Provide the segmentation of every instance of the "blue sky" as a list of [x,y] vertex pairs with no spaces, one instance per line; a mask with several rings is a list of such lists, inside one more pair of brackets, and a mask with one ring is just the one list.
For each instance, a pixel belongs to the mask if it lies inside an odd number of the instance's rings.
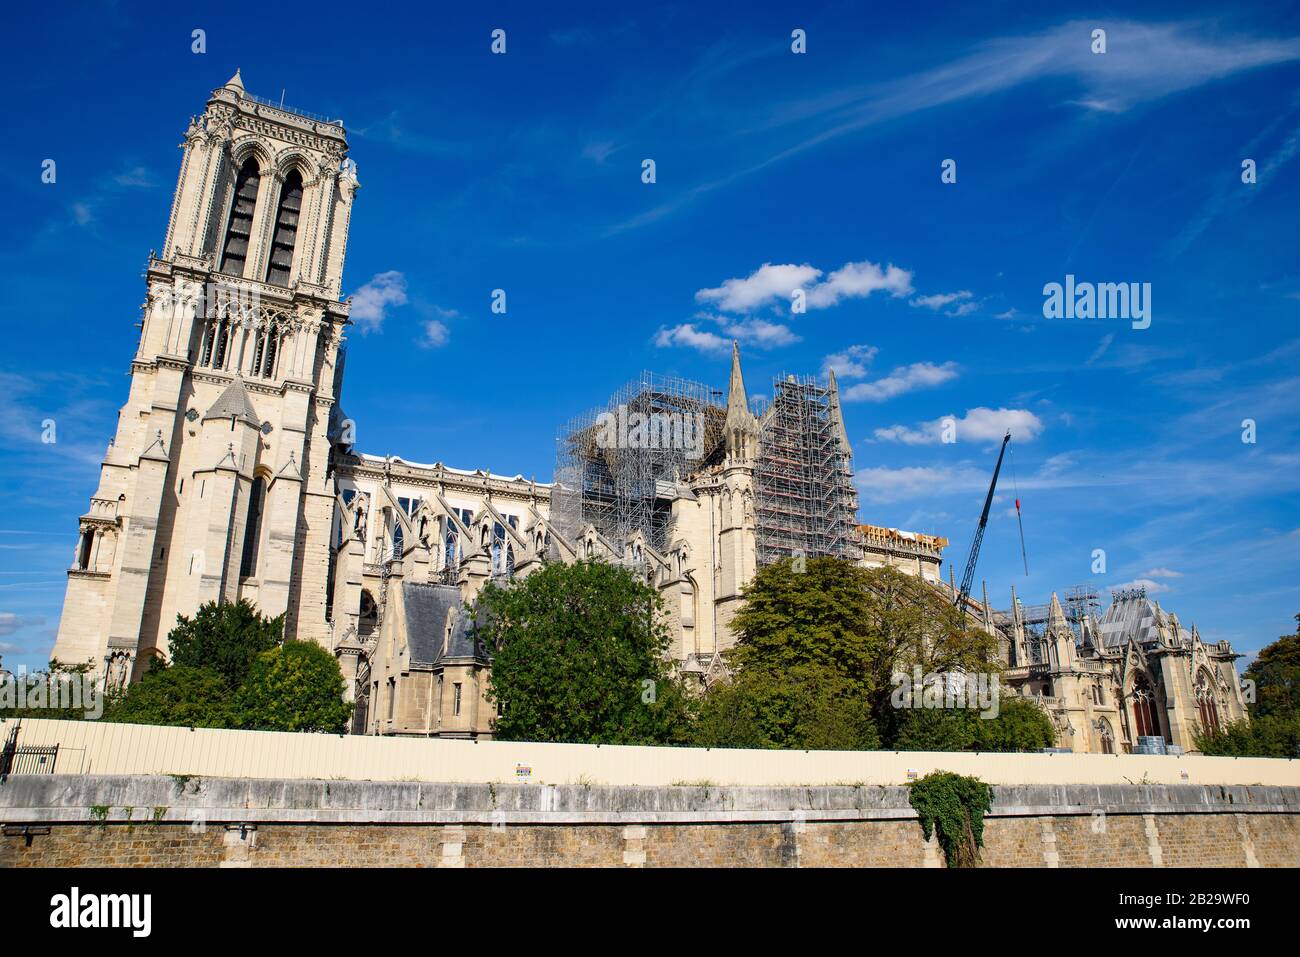
[[[10,328],[0,360],[0,494],[0,651],[8,665],[42,663],[52,645],[76,532],[126,388],[147,252],[162,243],[186,122],[238,66],[250,92],[345,120],[360,180],[344,286],[356,296],[344,398],[364,451],[550,479],[556,427],[644,368],[724,384],[730,340],[740,340],[750,394],[768,394],[773,375],[838,368],[866,522],[948,535],[960,575],[1003,427],[1016,432],[977,574],[1004,608],[1010,584],[1031,604],[1078,582],[1105,588],[1144,579],[1163,605],[1247,653],[1292,630],[1300,604],[1300,186],[1300,9],[1249,12],[1232,5],[1061,6],[989,4],[875,12],[851,3],[632,7],[518,4],[462,13],[319,3],[303,16],[229,4],[192,14],[161,5],[109,4],[10,13],[11,44],[0,69],[9,105],[0,161],[6,228],[0,232],[0,313]],[[1082,281],[1151,283],[1152,322],[1043,318],[1043,287],[1070,274]],[[1012,504],[1021,496],[1031,575],[1024,576]],[[791,284],[808,292],[808,312],[790,314]],[[938,442],[938,421],[956,418],[958,442]],[[492,29],[506,29],[507,54],[490,54]],[[56,159],[57,183],[41,184],[41,162]],[[507,314],[489,310],[496,288],[507,290]],[[44,419],[57,421],[57,443],[40,442]],[[793,29],[806,30],[807,53],[791,52]],[[191,53],[192,30],[206,30],[206,53]],[[940,182],[943,160],[956,160],[957,182]],[[1255,160],[1257,183],[1242,183],[1242,160]],[[1095,28],[1106,29],[1106,53],[1090,51]],[[1106,550],[1106,573],[1092,574],[1093,550]],[[642,183],[642,160],[656,161],[656,183]],[[1256,421],[1256,442],[1241,441],[1245,418]]]

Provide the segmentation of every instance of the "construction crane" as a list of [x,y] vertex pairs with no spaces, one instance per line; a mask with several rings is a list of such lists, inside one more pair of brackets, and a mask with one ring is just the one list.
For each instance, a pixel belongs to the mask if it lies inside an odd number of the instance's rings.
[[955,604],[959,610],[963,610],[970,593],[979,553],[1005,452],[1011,436],[1009,429],[1004,437],[977,529],[973,539],[959,594],[957,595]]

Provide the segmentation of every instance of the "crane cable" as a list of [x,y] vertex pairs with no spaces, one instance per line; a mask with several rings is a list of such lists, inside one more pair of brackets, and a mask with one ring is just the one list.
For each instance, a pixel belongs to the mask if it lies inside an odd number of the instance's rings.
[[1015,503],[1022,555],[1022,559],[1026,577],[1029,575],[1027,561],[1027,554],[1025,546],[1021,508],[1015,465],[1015,453],[1013,447],[1010,464],[1013,482],[1013,492],[1015,496]]

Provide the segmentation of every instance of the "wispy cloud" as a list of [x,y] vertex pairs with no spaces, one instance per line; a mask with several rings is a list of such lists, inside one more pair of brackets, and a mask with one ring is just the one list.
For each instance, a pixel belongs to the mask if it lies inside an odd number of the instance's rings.
[[732,340],[761,349],[769,349],[798,343],[802,339],[786,325],[759,318],[736,320],[725,317],[700,316],[696,318],[714,322],[719,332],[699,328],[695,323],[685,323],[670,327],[661,327],[655,335],[655,344],[660,347],[683,346],[707,353],[718,353],[728,350]]
[[843,379],[862,378],[867,375],[868,369],[879,351],[877,347],[866,345],[852,345],[840,352],[826,356],[822,365],[823,374],[833,370],[838,377]]
[[956,363],[949,361],[941,364],[919,362],[895,368],[892,372],[880,379],[855,384],[841,393],[844,401],[883,401],[919,389],[935,387],[955,379],[958,375]]
[[[1093,113],[1115,114],[1240,73],[1300,59],[1300,37],[1221,36],[1210,22],[1145,23],[1122,20],[1075,20],[1039,33],[987,39],[946,63],[888,81],[854,85],[775,104],[765,119],[743,130],[744,136],[783,133],[780,147],[722,177],[702,182],[610,228],[611,234],[657,222],[711,192],[795,156],[876,125],[925,111],[991,96],[1036,83],[1055,80],[1073,86],[1063,101]],[[1091,31],[1101,25],[1108,31],[1108,48],[1105,54],[1091,53]]]
[[[976,312],[980,305],[973,300],[973,294],[968,290],[961,290],[956,292],[917,296],[910,300],[910,305],[935,311],[944,311],[946,315],[953,317],[960,317]],[[945,308],[952,305],[951,309]]]
[[821,282],[823,271],[806,263],[801,265],[765,263],[747,277],[726,279],[719,287],[699,289],[695,295],[697,301],[711,304],[725,312],[746,313],[781,302],[790,304],[796,291],[803,291],[808,309],[824,309],[850,298],[864,298],[880,290],[897,297],[912,293],[912,273],[891,264],[884,266],[864,260],[860,262],[850,262],[832,272]]
[[1037,438],[1044,429],[1044,424],[1038,416],[1028,410],[1003,408],[995,409],[981,407],[968,410],[964,416],[958,417],[949,416],[922,423],[915,427],[896,425],[875,429],[874,436],[877,441],[898,442],[908,445],[930,445],[942,442],[946,428],[952,424],[956,442],[988,442],[1002,439],[1006,431],[1010,430],[1018,442],[1029,442]]
[[408,300],[406,278],[402,272],[391,270],[377,274],[353,293],[350,317],[363,334],[381,329],[390,307],[405,305]]

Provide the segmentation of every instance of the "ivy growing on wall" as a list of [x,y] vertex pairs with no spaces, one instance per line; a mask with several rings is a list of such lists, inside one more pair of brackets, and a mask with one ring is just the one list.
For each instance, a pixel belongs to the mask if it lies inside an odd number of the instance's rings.
[[937,828],[939,843],[944,852],[948,867],[971,867],[978,863],[979,848],[983,846],[983,815],[991,806],[992,794],[990,786],[976,778],[949,772],[933,772],[910,784],[909,801],[918,814],[923,833],[928,842]]

